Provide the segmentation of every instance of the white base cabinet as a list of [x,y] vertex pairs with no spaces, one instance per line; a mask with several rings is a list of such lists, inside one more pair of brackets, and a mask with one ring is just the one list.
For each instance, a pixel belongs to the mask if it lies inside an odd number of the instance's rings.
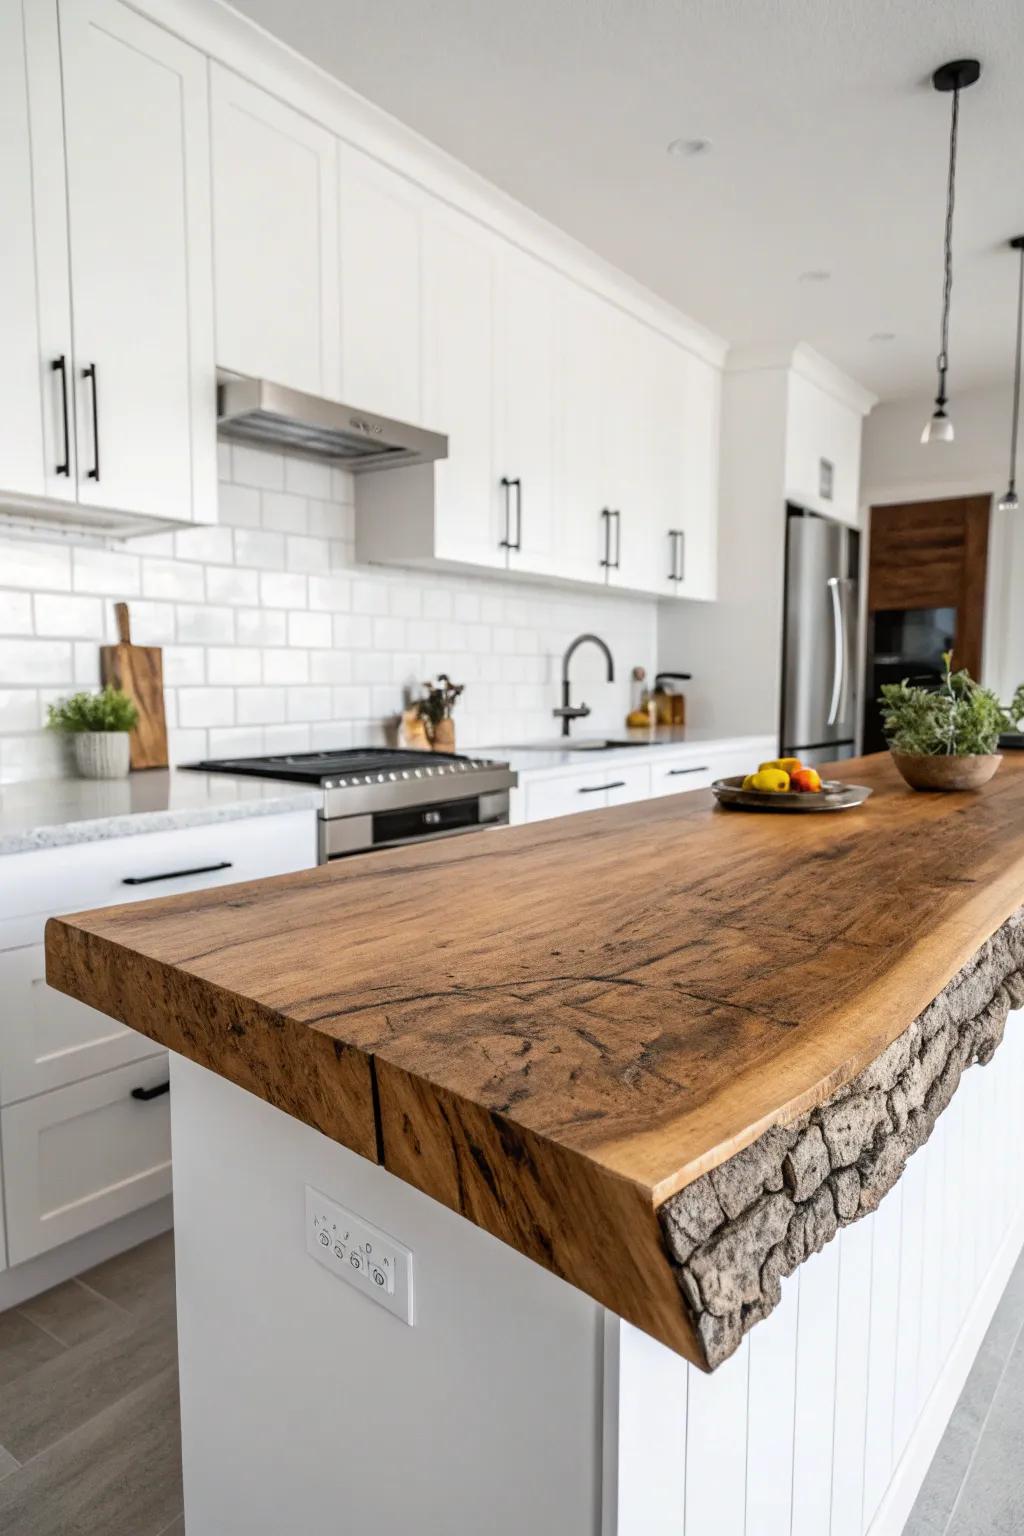
[[[500,1536],[532,1531],[579,1536],[899,1536],[1024,1239],[1023,1150],[1015,1109],[1024,1090],[1024,1013],[1016,1012],[990,1065],[970,1069],[934,1132],[877,1212],[852,1225],[784,1282],[781,1304],[712,1376],[703,1373],[564,1282],[407,1184],[204,1069],[177,1057],[172,1063],[185,1519],[190,1531],[238,1536],[344,1529]],[[413,1251],[414,1321],[410,1329],[308,1255],[302,1231],[306,1184],[392,1235]],[[225,1241],[225,1211],[246,1239]]]
[[[151,1092],[168,1081],[167,1053],[148,1038],[46,985],[42,938],[47,916],[183,892],[311,867],[317,861],[314,811],[304,810],[5,856],[0,859],[0,1160],[7,1244],[0,1229],[0,1265],[18,1266],[163,1198],[171,1190],[170,1131],[167,1094]],[[45,1289],[61,1267],[51,1272],[40,1266],[33,1289]]]

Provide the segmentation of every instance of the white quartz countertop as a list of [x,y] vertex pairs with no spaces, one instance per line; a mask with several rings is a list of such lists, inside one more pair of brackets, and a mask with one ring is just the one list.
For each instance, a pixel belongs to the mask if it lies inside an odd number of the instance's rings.
[[314,787],[259,779],[153,769],[121,780],[58,779],[0,786],[0,854],[17,853],[286,812],[316,807],[321,797]]
[[[669,752],[683,756],[698,755],[702,749],[709,753],[750,751],[752,770],[768,754],[775,751],[774,739],[767,733],[727,735],[692,727],[659,727],[652,730],[622,729],[605,733],[581,731],[569,739],[577,744],[575,749],[565,746],[560,738],[532,746],[526,743],[465,748],[470,756],[506,762],[521,776],[549,776],[585,770],[589,765],[596,768],[649,761]],[[595,739],[629,743],[600,750],[581,749],[581,743]]]

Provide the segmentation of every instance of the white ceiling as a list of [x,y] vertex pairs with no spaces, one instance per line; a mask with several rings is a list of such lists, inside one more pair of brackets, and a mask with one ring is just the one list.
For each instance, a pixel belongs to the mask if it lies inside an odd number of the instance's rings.
[[[941,62],[967,54],[983,60],[983,79],[962,97],[950,391],[1010,377],[1017,266],[1003,242],[1024,229],[1024,26],[1021,0],[561,0],[271,0],[233,0],[234,7],[738,346],[808,342],[884,398],[931,390],[937,344],[950,98],[933,92],[929,74]],[[713,148],[698,157],[671,157],[665,147],[679,137],[709,139]],[[828,282],[800,282],[802,271],[830,271]],[[893,341],[871,341],[874,332],[895,332]]]

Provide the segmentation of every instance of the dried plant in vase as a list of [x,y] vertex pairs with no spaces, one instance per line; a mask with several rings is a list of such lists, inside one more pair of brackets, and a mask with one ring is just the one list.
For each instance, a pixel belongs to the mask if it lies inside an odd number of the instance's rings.
[[424,682],[425,695],[414,704],[413,708],[417,717],[422,723],[431,749],[436,752],[455,752],[455,735],[452,711],[464,689],[464,685],[455,685],[447,675],[441,673],[436,682],[428,681]]

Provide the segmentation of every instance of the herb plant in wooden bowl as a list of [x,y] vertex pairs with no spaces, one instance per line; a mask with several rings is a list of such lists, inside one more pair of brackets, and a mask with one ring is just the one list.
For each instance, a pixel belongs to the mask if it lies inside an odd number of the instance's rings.
[[952,652],[944,653],[945,672],[939,689],[931,690],[912,685],[907,680],[882,686],[883,727],[894,762],[905,781],[916,790],[962,790],[978,788],[992,778],[1002,760],[996,745],[1010,722],[996,695],[973,680],[965,669],[952,673]]

